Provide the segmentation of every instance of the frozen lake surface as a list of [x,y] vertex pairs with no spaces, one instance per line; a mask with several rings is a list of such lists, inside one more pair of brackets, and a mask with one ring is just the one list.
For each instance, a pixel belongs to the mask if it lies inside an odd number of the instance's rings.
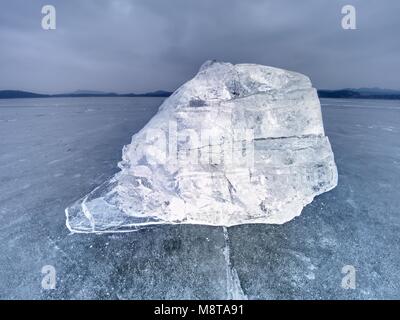
[[[331,142],[339,172],[339,183],[337,188],[318,197],[304,209],[301,216],[284,225],[245,225],[228,228],[184,225],[160,226],[125,234],[70,234],[65,225],[64,209],[117,172],[123,145],[129,143],[133,134],[142,128],[157,110],[162,98],[51,98],[35,99],[0,100],[0,299],[176,299],[220,299],[245,296],[250,299],[400,299],[400,101],[321,99],[326,133]],[[43,290],[41,268],[51,264],[56,270],[56,289]],[[342,289],[342,268],[347,264],[356,268],[356,289]]]

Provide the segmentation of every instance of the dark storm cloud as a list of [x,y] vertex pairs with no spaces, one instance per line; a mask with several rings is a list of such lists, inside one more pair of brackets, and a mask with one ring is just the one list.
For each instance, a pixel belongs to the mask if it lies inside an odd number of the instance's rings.
[[[39,1],[7,0],[1,2],[0,19],[0,89],[20,89],[44,92],[61,92],[79,89],[106,90],[122,92],[174,89],[193,75],[201,64],[208,59],[215,59],[237,63],[248,62],[270,65],[298,71],[309,75],[318,88],[327,88],[376,86],[400,89],[398,78],[400,71],[400,41],[397,34],[400,27],[400,2],[396,0],[379,1],[351,0],[260,0],[256,1],[234,0],[144,0],[140,1],[118,0],[105,0],[65,1],[55,0]],[[45,31],[41,29],[41,7],[46,4],[53,4],[57,10],[57,30]],[[341,7],[346,4],[353,4],[357,10],[357,30],[342,30],[341,25]]]

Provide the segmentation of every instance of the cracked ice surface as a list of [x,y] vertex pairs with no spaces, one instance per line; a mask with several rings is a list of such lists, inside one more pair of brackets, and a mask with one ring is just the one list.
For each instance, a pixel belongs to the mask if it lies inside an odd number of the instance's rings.
[[234,64],[208,61],[200,69],[195,77],[183,85],[161,105],[158,112],[143,129],[133,136],[131,144],[124,147],[122,160],[119,164],[120,172],[66,210],[68,228],[75,232],[117,232],[132,231],[139,227],[155,224],[171,224],[178,223],[229,226],[248,223],[284,223],[299,215],[305,205],[309,204],[315,196],[332,189],[337,185],[337,171],[329,140],[324,134],[319,98],[308,77],[297,73],[265,66],[248,64]]

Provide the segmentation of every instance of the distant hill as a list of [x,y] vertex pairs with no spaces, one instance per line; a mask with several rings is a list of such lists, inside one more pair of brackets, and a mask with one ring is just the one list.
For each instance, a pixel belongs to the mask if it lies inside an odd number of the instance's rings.
[[318,90],[318,94],[320,98],[341,98],[364,99],[386,99],[395,100],[400,99],[400,91],[396,90],[389,89],[373,88],[361,88],[357,89],[347,88],[349,89],[333,90]]
[[[0,99],[32,98],[69,97],[169,97],[172,93],[172,92],[160,90],[146,93],[132,93],[120,94],[111,92],[107,92],[87,90],[78,90],[70,93],[56,94],[41,94],[23,91],[13,90],[0,90]],[[317,91],[320,98],[340,98],[363,99],[389,99],[393,100],[397,99],[400,100],[400,90],[385,89],[377,88],[361,88],[357,89],[349,88],[336,90],[326,90],[322,89]]]
[[76,91],[69,93],[65,93],[68,95],[103,95],[112,94],[114,93],[100,91],[88,90],[76,90]]
[[5,99],[24,98],[41,98],[48,97],[48,95],[40,94],[29,92],[13,90],[0,90],[0,99]]
[[138,96],[141,95],[141,96],[156,97],[168,97],[173,93],[171,92],[160,90],[152,92],[136,95]]
[[400,95],[400,90],[386,89],[384,89],[375,87],[373,88],[367,88],[349,89],[346,90],[352,90],[360,93],[361,94],[372,94],[377,95],[375,94],[382,95]]
[[135,94],[136,93],[119,94],[110,92],[106,92],[85,90],[78,90],[70,93],[54,94],[39,94],[30,92],[14,90],[0,90],[0,99],[6,99],[29,98],[34,98],[67,97],[166,97],[170,96],[173,92],[163,91],[161,90],[152,92]]

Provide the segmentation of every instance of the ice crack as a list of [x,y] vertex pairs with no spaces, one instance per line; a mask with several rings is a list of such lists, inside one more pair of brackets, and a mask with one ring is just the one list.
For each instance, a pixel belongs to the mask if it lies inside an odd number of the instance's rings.
[[226,264],[226,268],[227,290],[227,298],[231,300],[246,300],[248,299],[243,290],[236,270],[232,264],[230,254],[230,248],[229,244],[230,242],[227,227],[223,227],[223,231],[225,243],[225,248],[224,246],[223,252]]

